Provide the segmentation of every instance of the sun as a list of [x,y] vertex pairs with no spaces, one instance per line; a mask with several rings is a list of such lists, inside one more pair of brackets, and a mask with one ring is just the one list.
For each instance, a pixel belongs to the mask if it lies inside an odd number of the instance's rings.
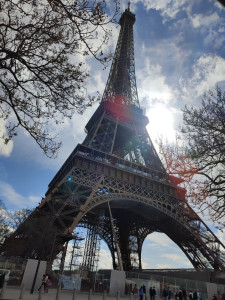
[[174,119],[172,111],[167,108],[163,105],[162,104],[158,104],[148,110],[147,114],[146,114],[149,119],[149,123],[147,127],[147,129],[151,138],[153,142],[156,140],[160,137],[167,140],[171,142],[175,141]]

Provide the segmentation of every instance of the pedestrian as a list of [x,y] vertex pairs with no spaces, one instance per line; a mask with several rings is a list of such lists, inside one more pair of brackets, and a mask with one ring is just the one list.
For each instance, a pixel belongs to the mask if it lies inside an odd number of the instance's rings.
[[155,286],[153,286],[152,291],[152,299],[150,300],[155,300],[156,292]]
[[198,300],[198,297],[196,289],[193,294],[193,300]]
[[179,300],[183,300],[183,295],[182,290],[179,290],[178,297]]
[[193,294],[191,290],[189,293],[189,300],[192,300],[193,298]]
[[215,294],[214,294],[212,298],[212,300],[217,300],[217,298]]
[[133,299],[136,300],[138,299],[138,288],[136,283],[135,285],[132,292],[133,294]]
[[41,284],[39,288],[38,289],[39,292],[43,286],[44,289],[46,278],[46,274],[44,274],[42,278]]
[[3,287],[5,279],[5,273],[1,274],[0,275],[0,293],[1,295],[1,291]]
[[51,284],[51,279],[49,275],[46,281],[45,280],[44,291],[46,293],[48,293],[48,288],[51,286],[52,282]]
[[167,300],[168,295],[168,291],[165,287],[163,290],[163,299],[166,300]]
[[153,288],[151,286],[149,290],[150,300],[153,300]]
[[220,300],[225,300],[225,294],[221,294],[220,296]]
[[172,296],[172,292],[169,288],[168,293],[168,300],[170,300]]
[[141,286],[139,290],[139,294],[140,300],[143,300],[143,293],[144,295],[143,290],[143,286]]
[[145,299],[147,300],[146,293],[146,288],[144,284],[143,286],[143,294],[145,295]]
[[187,298],[187,294],[185,289],[184,288],[182,289],[183,299],[186,300]]

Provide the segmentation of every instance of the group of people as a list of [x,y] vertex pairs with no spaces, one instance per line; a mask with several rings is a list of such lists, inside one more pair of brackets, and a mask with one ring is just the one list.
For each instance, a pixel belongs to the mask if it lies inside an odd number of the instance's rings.
[[[147,299],[146,294],[146,289],[145,285],[142,285],[139,289],[136,284],[135,285],[132,292],[134,297],[134,300],[137,300],[139,295],[139,299],[142,300],[143,300],[144,294],[145,296],[145,300]],[[151,300],[155,300],[156,292],[156,291],[155,287],[150,287],[149,291],[150,299]]]
[[42,278],[41,286],[40,286],[38,290],[39,292],[42,288],[44,289],[44,293],[48,293],[48,289],[51,285],[51,280],[50,276],[49,276],[46,274],[44,274]]
[[170,300],[172,296],[172,291],[168,288],[164,288],[162,294],[164,300],[168,300],[166,299]]
[[198,293],[197,290],[194,290],[194,292],[190,291],[188,296],[189,298],[189,300],[200,300],[201,298],[199,291]]
[[[176,300],[201,300],[201,297],[199,292],[196,291],[198,290],[194,290],[194,292],[191,291],[190,290],[188,294],[185,289],[182,289],[175,291],[172,292],[170,288],[168,287],[164,287],[163,291],[162,289],[162,294],[163,300],[170,300],[172,297]],[[137,286],[137,284],[136,283],[132,291],[134,300],[138,300],[138,298],[141,300],[143,300],[143,298],[146,300],[147,298],[146,292],[146,288],[143,284],[139,289]],[[151,300],[155,300],[156,292],[156,291],[155,287],[150,287],[149,291],[150,299]],[[225,296],[224,298],[218,299],[221,300],[225,300]],[[215,298],[211,300],[217,300]],[[145,294],[145,298],[144,296]]]
[[170,300],[173,294],[174,294],[174,296],[175,300],[201,300],[201,297],[199,292],[196,291],[198,290],[194,290],[194,292],[190,291],[188,294],[185,289],[175,290],[177,291],[173,292],[168,288],[166,286],[163,290],[162,295],[164,300]]
[[[225,293],[224,293],[219,296],[219,300],[225,300]],[[218,300],[217,296],[216,295],[215,293],[212,298],[212,300]]]

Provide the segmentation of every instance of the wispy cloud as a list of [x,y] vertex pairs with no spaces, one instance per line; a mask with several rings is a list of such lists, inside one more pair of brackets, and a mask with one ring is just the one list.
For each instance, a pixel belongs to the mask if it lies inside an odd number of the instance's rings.
[[157,264],[157,269],[171,269],[171,265],[167,264]]
[[142,3],[147,10],[154,9],[160,11],[161,15],[164,17],[164,21],[168,21],[166,20],[175,18],[178,13],[183,9],[184,4],[185,4],[187,8],[187,1],[185,0],[172,0],[174,1],[168,0],[150,0],[152,1],[146,0],[133,0],[132,2],[133,4]]
[[210,89],[214,88],[217,83],[225,83],[225,59],[219,56],[215,55],[207,55],[203,54],[197,61],[195,65],[193,65],[192,72],[192,76],[190,76],[190,79],[182,80],[180,82],[183,93],[183,99],[186,103],[191,102],[196,102],[196,97],[201,97],[204,93]]
[[155,101],[163,103],[168,103],[173,97],[173,93],[170,87],[165,82],[166,78],[162,73],[162,67],[158,64],[154,64],[150,62],[149,58],[145,58],[145,68],[137,71],[137,77],[139,82],[139,86],[138,90],[140,98],[140,99],[147,98],[144,102],[145,107],[149,107],[148,106]]
[[201,27],[207,27],[218,24],[220,22],[220,18],[219,16],[215,11],[214,13],[207,15],[198,14],[194,14],[192,18],[192,15],[190,18],[192,22],[194,28]]
[[[173,247],[174,243],[169,237],[162,233],[158,233],[156,232],[153,234],[151,234],[147,236],[146,240],[149,241],[153,242],[154,247],[156,247],[156,245],[161,246],[159,247],[164,247],[168,248]],[[147,243],[149,244],[147,245],[153,245],[151,244]]]
[[182,260],[184,259],[184,256],[176,254],[162,254],[162,257],[168,258],[173,261]]
[[0,197],[3,196],[5,200],[6,198],[6,203],[5,203],[8,208],[9,204],[12,208],[13,205],[14,210],[16,210],[24,207],[27,208],[32,208],[37,205],[38,201],[40,201],[41,197],[40,196],[36,196],[30,195],[32,196],[25,197],[16,192],[13,187],[9,184],[2,181],[0,181]]
[[160,245],[156,243],[156,244],[151,243],[150,245],[148,242],[147,247],[150,248],[155,248],[159,246]]

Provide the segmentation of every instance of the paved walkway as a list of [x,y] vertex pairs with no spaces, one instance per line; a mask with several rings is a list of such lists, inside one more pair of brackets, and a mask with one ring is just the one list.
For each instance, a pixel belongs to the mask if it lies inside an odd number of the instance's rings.
[[[49,293],[47,294],[41,294],[41,298],[39,294],[39,293],[35,291],[32,295],[29,290],[25,290],[23,295],[22,298],[19,298],[21,292],[20,288],[8,287],[7,287],[4,294],[4,298],[0,298],[2,300],[15,300],[20,299],[27,300],[103,300],[103,294],[92,294],[90,299],[88,293],[77,293],[75,297],[73,299],[73,293],[74,292],[70,291],[61,290],[58,295],[58,299],[57,296],[56,289],[49,289]],[[105,300],[117,300],[117,297],[110,297],[106,294]],[[126,296],[124,297],[120,297],[121,300],[131,300],[130,296]]]

